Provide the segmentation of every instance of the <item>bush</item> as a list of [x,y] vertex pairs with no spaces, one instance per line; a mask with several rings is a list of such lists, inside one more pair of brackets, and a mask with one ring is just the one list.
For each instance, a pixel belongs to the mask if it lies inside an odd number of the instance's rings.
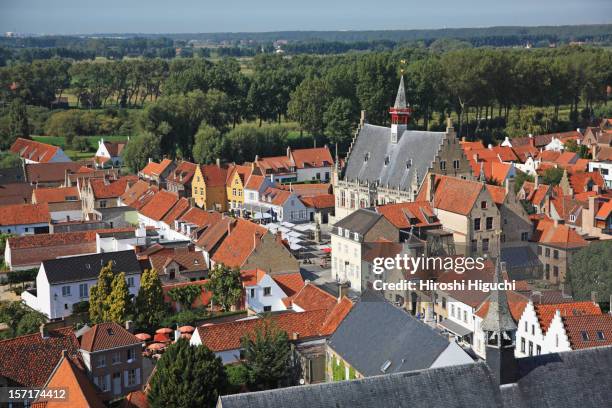
[[230,389],[227,391],[230,393],[235,393],[239,392],[245,388],[248,381],[248,371],[243,364],[235,364],[231,365],[226,365],[225,369]]

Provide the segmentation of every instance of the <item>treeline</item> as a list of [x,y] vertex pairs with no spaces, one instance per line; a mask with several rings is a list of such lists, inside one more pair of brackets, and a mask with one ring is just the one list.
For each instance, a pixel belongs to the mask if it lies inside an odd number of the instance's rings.
[[[203,125],[215,128],[222,136],[241,122],[280,123],[287,120],[296,121],[301,131],[316,136],[318,143],[337,142],[342,150],[348,146],[361,110],[366,110],[369,122],[384,125],[389,121],[388,108],[394,101],[401,69],[404,73],[408,98],[413,110],[413,128],[443,129],[445,118],[450,115],[458,119],[457,127],[460,135],[485,139],[499,139],[508,134],[539,133],[572,129],[592,123],[597,113],[605,109],[612,87],[612,52],[603,48],[571,46],[541,50],[465,48],[460,44],[444,43],[451,51],[435,51],[422,48],[400,48],[392,51],[325,56],[298,55],[288,58],[278,55],[259,54],[244,69],[236,59],[226,58],[214,63],[202,58],[157,59],[96,62],[72,62],[60,59],[42,60],[0,68],[0,90],[4,106],[12,106],[15,99],[29,106],[51,107],[56,96],[72,93],[79,108],[143,108],[133,128],[158,140],[160,154],[192,158],[195,135]],[[13,116],[24,110],[14,105]],[[8,142],[15,134],[2,134]],[[10,126],[5,129],[23,129],[23,126]]]

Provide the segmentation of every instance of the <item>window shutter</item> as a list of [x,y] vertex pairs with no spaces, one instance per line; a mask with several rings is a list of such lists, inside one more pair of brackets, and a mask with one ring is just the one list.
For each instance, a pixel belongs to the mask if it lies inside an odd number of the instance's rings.
[[123,372],[124,376],[123,375],[124,379],[124,386],[126,387],[128,386],[128,382],[129,374],[127,370]]
[[136,385],[139,385],[140,383],[140,368],[136,368]]

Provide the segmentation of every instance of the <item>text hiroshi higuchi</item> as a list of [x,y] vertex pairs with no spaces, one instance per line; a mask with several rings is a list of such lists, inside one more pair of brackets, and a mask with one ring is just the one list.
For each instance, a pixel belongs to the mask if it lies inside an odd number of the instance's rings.
[[473,290],[487,292],[494,290],[515,290],[515,281],[494,283],[490,282],[484,282],[481,280],[455,281],[447,282],[435,282],[426,280],[416,281],[401,280],[398,282],[385,282],[381,280],[375,280],[372,287],[376,290],[392,291],[397,290],[403,291],[408,290],[413,291],[417,290],[426,291],[442,290],[440,291]]

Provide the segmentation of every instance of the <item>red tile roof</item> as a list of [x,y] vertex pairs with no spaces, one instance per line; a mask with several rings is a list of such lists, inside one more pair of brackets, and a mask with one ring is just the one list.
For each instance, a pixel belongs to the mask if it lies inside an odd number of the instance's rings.
[[430,204],[426,201],[418,201],[414,202],[410,202],[390,204],[379,206],[375,208],[376,212],[382,215],[396,227],[400,229],[404,229],[413,226],[418,227],[434,225],[439,225],[440,223],[434,214]]
[[[247,320],[241,320],[225,323],[201,326],[197,328],[202,344],[205,345],[214,352],[241,349],[241,337],[254,335],[256,329],[264,324],[265,319],[259,318],[252,318]],[[275,314],[268,317],[278,329],[287,333],[290,340],[296,333],[299,339],[305,339],[323,337],[320,329],[327,315],[326,310],[314,310],[297,313],[290,312]]]
[[226,185],[227,173],[227,168],[220,167],[216,165],[199,165],[204,178],[205,183],[207,187],[220,187]]
[[317,209],[332,208],[335,206],[335,196],[332,194],[322,194],[322,195],[303,197],[300,198],[303,203],[308,207]]
[[36,162],[43,163],[50,162],[60,149],[59,147],[36,141],[22,138],[21,137],[16,139],[10,149],[11,152],[17,154],[22,158],[31,160]]
[[66,172],[77,173],[82,168],[81,164],[73,162],[68,162],[64,163],[49,163],[27,164],[25,165],[26,171],[26,178],[28,182],[32,184],[39,183],[63,183],[66,176]]
[[244,185],[248,179],[253,170],[252,165],[233,165],[228,168],[227,176],[227,180],[228,186],[230,181],[232,180],[235,174],[238,174],[243,184]]
[[50,223],[50,216],[48,204],[44,203],[45,204],[19,204],[0,206],[0,226],[24,225],[46,223]]
[[297,293],[304,287],[304,281],[300,272],[290,273],[270,275],[273,279],[280,287],[287,296],[287,297],[291,298]]
[[62,351],[67,350],[70,357],[80,362],[79,344],[71,327],[49,330],[48,337],[43,338],[39,332],[6,340],[0,340],[0,377],[4,377],[13,382],[22,386],[39,388],[44,386],[62,356]]
[[168,213],[177,202],[178,198],[177,194],[166,191],[160,191],[154,195],[154,196],[140,211],[141,214],[153,220],[161,221],[164,216]]
[[353,306],[353,302],[348,298],[345,295],[331,310],[327,316],[320,330],[321,334],[328,336],[334,333],[339,325],[348,314]]
[[307,283],[293,298],[292,303],[307,311],[310,310],[316,310],[323,309],[327,311],[331,311],[337,303],[337,298],[322,289],[311,283]]
[[38,188],[33,191],[33,200],[37,203],[53,203],[69,201],[74,201],[79,200],[80,196],[79,192],[77,187],[60,187],[56,188]]
[[225,238],[211,259],[216,263],[221,263],[230,267],[241,267],[246,261],[255,248],[261,242],[261,238],[268,230],[264,227],[246,220],[236,218],[236,222],[229,235]]
[[580,349],[612,345],[612,315],[608,314],[602,314],[598,315],[574,316],[566,316],[562,318],[565,330],[573,350]]
[[272,187],[268,187],[261,195],[260,200],[270,203],[274,205],[283,206],[286,201],[292,196],[291,192]]
[[259,190],[259,189],[265,180],[265,177],[260,175],[252,174],[251,174],[247,181],[247,182],[244,188],[246,189],[253,190]]
[[612,199],[610,199],[600,207],[596,215],[596,219],[602,220],[606,220],[610,215],[612,212]]
[[134,345],[143,343],[141,341],[119,324],[112,322],[101,323],[94,326],[88,331],[83,334],[80,340],[81,349],[89,352],[93,352]]
[[199,280],[191,282],[182,282],[169,284],[165,284],[161,287],[164,294],[164,302],[174,305],[176,309],[176,302],[172,300],[168,294],[168,292],[174,288],[180,287],[191,286],[199,286],[201,290],[200,295],[194,300],[192,304],[192,308],[201,307],[209,305],[212,298],[212,292],[207,291],[204,285],[208,282],[208,278],[204,280]]
[[[152,188],[154,188],[156,192],[158,187],[150,187],[149,183],[143,180],[139,180],[131,186],[125,193],[121,195],[121,200],[125,205],[134,207],[134,205],[138,205],[138,200],[144,195]],[[141,204],[140,208],[143,206]]]
[[327,167],[333,165],[333,159],[329,148],[327,146],[320,148],[312,148],[291,150],[291,154],[297,168],[322,167]]
[[152,161],[147,164],[141,171],[141,173],[150,177],[153,176],[160,176],[168,167],[168,166],[172,164],[172,160],[164,159],[159,163]]
[[187,161],[181,161],[176,167],[170,174],[167,178],[167,182],[168,181],[180,184],[185,184],[189,183],[192,179],[197,167],[196,163],[192,163]]
[[328,183],[297,184],[278,184],[278,183],[274,186],[279,189],[291,191],[301,198],[309,197],[313,197],[321,195],[327,195],[332,193],[332,185]]
[[215,224],[221,219],[222,215],[221,213],[214,211],[207,211],[196,207],[192,207],[181,216],[178,219],[182,221],[196,225],[199,227],[211,226]]
[[583,247],[588,245],[588,241],[581,237],[575,230],[564,224],[559,224],[555,226],[553,221],[549,219],[542,219],[537,222],[536,229],[532,237],[533,241],[550,246],[554,246],[566,249]]
[[592,191],[596,185],[601,189],[605,189],[606,186],[605,181],[601,175],[597,170],[596,172],[592,172],[576,173],[569,176],[569,181],[573,191],[576,194],[583,192]]
[[[507,291],[507,299],[511,315],[516,322],[519,321],[523,313],[524,309],[528,302],[528,298],[516,292],[512,291]],[[479,308],[476,312],[476,315],[483,318],[487,315],[490,303],[491,302],[487,299]]]
[[535,309],[542,331],[546,332],[557,310],[559,310],[561,317],[572,316],[595,315],[601,315],[602,312],[598,304],[589,301],[579,301],[575,302],[571,302],[552,304],[534,304]]
[[182,215],[189,209],[190,205],[188,198],[181,197],[176,203],[172,209],[163,217],[162,221],[170,226],[174,226],[174,221]]
[[496,205],[501,206],[504,202],[506,195],[506,189],[503,187],[491,185],[487,184],[486,187],[489,192],[489,193],[496,204]]
[[[468,215],[476,203],[477,198],[484,187],[483,183],[445,176],[436,175],[434,184],[435,188],[433,206],[435,208],[459,214]],[[424,201],[429,182],[425,182],[422,186],[416,201]]]
[[164,274],[164,268],[173,261],[179,266],[179,272],[203,271],[208,269],[206,263],[203,252],[194,250],[193,248],[182,247],[178,248],[165,248],[163,247],[153,253],[149,253],[148,258],[153,268],[155,268],[159,275]]
[[255,161],[256,165],[263,170],[264,174],[269,170],[274,173],[283,172],[288,172],[294,166],[294,162],[288,156],[284,155],[285,156],[277,156],[260,158]]
[[94,197],[97,199],[117,198],[121,196],[128,190],[132,183],[134,183],[138,180],[135,176],[125,176],[115,181],[110,181],[103,179],[90,179],[90,183]]

